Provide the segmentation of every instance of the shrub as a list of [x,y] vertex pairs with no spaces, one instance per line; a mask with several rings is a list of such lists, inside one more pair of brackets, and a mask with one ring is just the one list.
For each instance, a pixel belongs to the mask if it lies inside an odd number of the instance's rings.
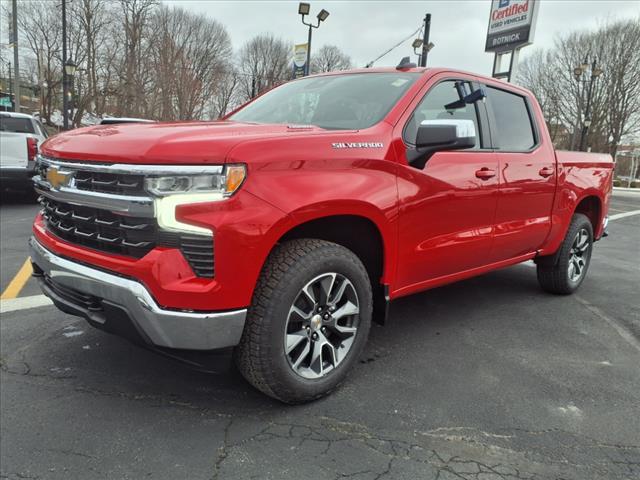
[[619,179],[615,179],[613,182],[613,186],[616,187],[620,187],[622,183],[621,182]]

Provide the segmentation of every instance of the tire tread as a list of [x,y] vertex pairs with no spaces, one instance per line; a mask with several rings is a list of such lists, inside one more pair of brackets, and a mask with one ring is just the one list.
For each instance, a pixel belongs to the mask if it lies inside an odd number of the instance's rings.
[[[248,382],[263,393],[286,403],[298,403],[314,400],[329,393],[337,387],[340,383],[311,397],[301,396],[300,392],[293,391],[279,379],[271,364],[272,356],[280,353],[271,351],[266,337],[271,325],[270,319],[277,304],[277,291],[295,272],[305,268],[305,264],[313,257],[324,258],[328,255],[341,256],[358,268],[368,281],[368,276],[365,268],[355,254],[340,245],[317,239],[296,239],[277,245],[267,260],[259,277],[254,293],[241,340],[234,353],[236,365]],[[371,298],[371,286],[367,280],[369,298]],[[371,312],[361,312],[365,315],[371,316]],[[369,331],[361,333],[366,335]]]

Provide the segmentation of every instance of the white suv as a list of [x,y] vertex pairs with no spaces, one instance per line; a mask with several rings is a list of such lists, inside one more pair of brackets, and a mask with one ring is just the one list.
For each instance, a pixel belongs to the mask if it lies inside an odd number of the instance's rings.
[[11,112],[0,112],[0,185],[3,189],[14,186],[19,187],[29,184],[34,172],[35,160],[39,146],[48,136],[43,126],[39,120],[30,115]]

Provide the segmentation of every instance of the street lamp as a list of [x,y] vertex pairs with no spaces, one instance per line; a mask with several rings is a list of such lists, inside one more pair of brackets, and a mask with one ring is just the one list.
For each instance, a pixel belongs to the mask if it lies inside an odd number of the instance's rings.
[[317,16],[317,24],[309,23],[305,22],[305,16],[310,14],[310,4],[300,2],[298,12],[302,16],[301,20],[303,24],[309,27],[308,32],[307,57],[305,68],[305,75],[309,75],[310,71],[310,56],[312,36],[312,28],[319,28],[321,22],[323,22],[328,18],[329,14],[328,10],[322,9]]
[[73,61],[71,57],[65,62],[64,66],[65,72],[67,76],[73,77],[75,73],[77,66]]
[[[573,70],[574,75],[578,84],[578,93],[581,107],[585,89],[587,93],[587,97],[584,118],[582,125],[579,150],[584,151],[589,128],[592,124],[592,120],[590,116],[591,104],[593,91],[593,87],[599,76],[603,74],[603,70],[597,66],[597,58],[594,57],[593,62],[589,63],[587,55],[579,66],[576,66]],[[582,91],[579,89],[582,83]]]
[[418,57],[418,64],[420,64],[421,57],[421,53],[417,51],[419,50],[418,49],[422,47],[423,43],[423,39],[417,38],[412,42],[412,45],[414,52]]

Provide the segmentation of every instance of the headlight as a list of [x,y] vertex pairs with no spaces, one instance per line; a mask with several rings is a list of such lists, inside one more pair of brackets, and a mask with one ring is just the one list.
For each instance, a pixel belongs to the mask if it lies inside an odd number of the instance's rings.
[[204,235],[212,235],[211,231],[202,227],[185,223],[176,218],[176,208],[180,205],[220,201],[232,195],[242,184],[246,176],[246,168],[242,165],[228,165],[223,168],[220,173],[204,173],[151,177],[145,178],[145,188],[148,192],[157,197],[154,202],[157,221],[159,226],[165,230],[180,232],[186,232]]
[[242,165],[230,165],[225,167],[221,173],[184,175],[176,175],[145,178],[145,189],[154,196],[162,197],[177,194],[187,194],[214,193],[221,194],[225,197],[231,196],[240,186],[244,181],[246,174],[246,168]]

